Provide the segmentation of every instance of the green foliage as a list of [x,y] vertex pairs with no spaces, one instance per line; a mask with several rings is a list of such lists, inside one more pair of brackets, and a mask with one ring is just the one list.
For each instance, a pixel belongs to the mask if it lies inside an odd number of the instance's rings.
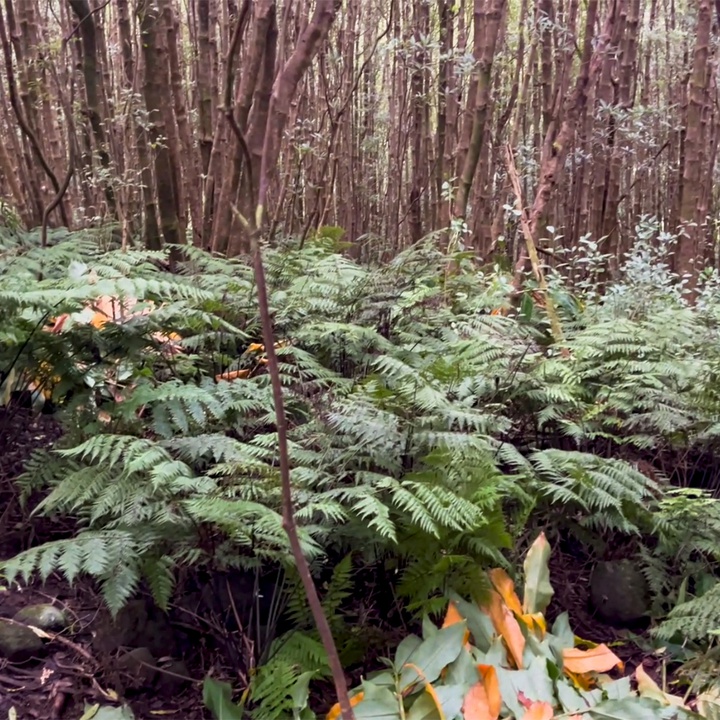
[[668,639],[676,637],[692,640],[705,640],[710,636],[720,634],[720,584],[715,584],[711,589],[699,596],[681,603],[673,609],[658,630],[659,637]]
[[[718,503],[710,494],[694,497],[669,494],[669,480],[688,485],[692,471],[677,458],[710,453],[720,438],[720,351],[717,344],[720,308],[709,288],[694,309],[667,290],[639,304],[636,266],[602,304],[591,291],[578,298],[556,277],[551,280],[567,338],[561,346],[551,343],[545,311],[526,292],[517,311],[508,300],[508,277],[479,270],[468,256],[445,257],[432,242],[418,244],[381,267],[366,268],[337,253],[341,233],[328,227],[303,245],[267,249],[265,256],[289,426],[294,497],[303,548],[318,569],[332,557],[353,557],[386,570],[405,608],[419,617],[441,611],[449,593],[480,599],[488,589],[481,567],[508,565],[511,547],[531,528],[543,526],[551,537],[572,537],[594,549],[631,540],[653,588],[657,615],[701,593],[701,584],[717,570]],[[116,611],[143,582],[164,606],[172,594],[176,569],[200,566],[256,569],[264,563],[292,564],[282,524],[274,410],[259,343],[259,323],[251,268],[189,247],[172,271],[167,253],[108,249],[103,233],[56,231],[43,249],[35,237],[12,234],[0,237],[0,366],[3,398],[35,381],[57,405],[65,433],[57,446],[34,455],[18,485],[24,499],[44,493],[33,513],[69,516],[77,522],[77,535],[23,552],[2,566],[9,579],[60,570],[71,581],[81,572],[96,577],[111,608]],[[308,625],[284,640],[286,661],[294,673],[322,672],[322,655]],[[98,325],[88,323],[87,306],[107,297],[136,300],[144,313]],[[342,636],[344,594],[326,597]],[[59,334],[44,331],[49,319],[70,316]],[[345,587],[341,562],[334,587]],[[360,651],[347,637],[348,657]],[[221,378],[228,371],[242,376],[232,382]],[[672,479],[660,471],[676,463]],[[678,529],[691,528],[691,539],[682,538]]]
[[242,720],[244,716],[243,702],[237,704],[232,701],[232,687],[227,683],[218,681],[213,678],[208,676],[203,680],[203,701],[205,705],[213,714],[217,720]]
[[530,600],[550,591],[547,564],[549,549],[542,535],[536,540],[526,560],[525,600],[538,612],[533,616],[520,614],[520,602],[506,576],[496,575],[495,611],[456,598],[451,605],[442,628],[425,621],[422,636],[409,635],[397,647],[394,658],[385,660],[386,668],[365,679],[352,695],[355,717],[360,718],[382,717],[386,720],[400,720],[404,718],[537,717],[559,717],[616,718],[620,720],[645,720],[700,717],[683,705],[683,701],[664,692],[640,668],[637,672],[638,690],[632,691],[629,677],[611,679],[606,673],[622,663],[605,645],[587,651],[574,647],[575,639],[566,615],[560,615],[550,631],[545,630],[541,607]]
[[[230,703],[232,688],[209,677],[205,679],[204,702],[217,718],[250,717],[256,720],[281,720],[292,717],[302,720],[316,717],[307,706],[312,681],[330,677],[330,672],[326,655],[313,621],[300,580],[294,574],[286,589],[287,601],[284,614],[285,623],[292,628],[274,639],[261,658],[261,663],[251,675],[250,683],[238,704]],[[334,567],[332,576],[323,591],[322,604],[344,661],[359,649],[362,654],[366,647],[353,648],[353,642],[357,640],[357,628],[346,621],[341,608],[351,592],[353,578],[351,558],[349,554]]]

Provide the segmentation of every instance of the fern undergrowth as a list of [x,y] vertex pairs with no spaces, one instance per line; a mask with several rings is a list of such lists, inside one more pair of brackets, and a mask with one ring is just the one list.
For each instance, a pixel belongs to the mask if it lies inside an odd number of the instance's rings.
[[[542,525],[550,535],[570,534],[595,548],[607,537],[632,537],[661,606],[685,599],[678,586],[716,571],[718,474],[678,509],[669,488],[693,483],[689,466],[668,467],[668,459],[712,456],[720,438],[720,301],[710,284],[695,308],[673,296],[645,300],[641,312],[619,292],[603,303],[553,281],[566,337],[562,348],[552,343],[544,311],[529,299],[499,315],[490,311],[507,305],[507,280],[462,258],[447,258],[427,242],[411,248],[384,267],[365,268],[336,252],[331,239],[320,237],[299,248],[267,249],[266,258],[282,379],[287,398],[294,497],[303,548],[319,572],[343,556],[394,568],[398,597],[417,615],[441,608],[448,593],[480,593],[478,569],[487,564],[507,566],[527,528]],[[118,611],[144,581],[162,607],[172,596],[177,568],[197,567],[254,569],[270,562],[289,567],[291,557],[283,529],[272,396],[264,368],[252,272],[246,265],[190,249],[172,273],[166,252],[108,250],[99,234],[54,232],[46,249],[24,235],[0,239],[0,368],[4,403],[33,382],[55,405],[65,433],[57,445],[34,453],[17,485],[24,499],[44,493],[32,513],[74,518],[76,535],[32,548],[2,564],[8,580],[61,571],[70,582],[81,573],[95,577],[111,610]],[[318,642],[305,630],[282,641],[292,672],[305,664],[323,672]],[[135,302],[144,311],[97,325],[88,321],[88,305],[107,297]],[[692,544],[675,532],[673,513],[696,517]],[[347,589],[351,566],[335,566],[337,584]],[[667,631],[681,629],[686,606],[672,614]],[[720,625],[720,610],[702,626],[705,633]],[[48,332],[47,324],[67,315],[61,332]],[[302,629],[301,611],[291,608],[296,625]],[[263,696],[261,673],[254,682]]]

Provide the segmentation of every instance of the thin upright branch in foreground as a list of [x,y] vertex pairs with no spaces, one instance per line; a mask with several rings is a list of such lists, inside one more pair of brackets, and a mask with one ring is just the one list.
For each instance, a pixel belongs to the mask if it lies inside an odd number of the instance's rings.
[[260,232],[256,229],[252,234],[255,279],[262,330],[275,408],[281,483],[282,487],[283,526],[288,536],[291,549],[308,601],[319,634],[327,655],[343,720],[356,720],[350,702],[347,684],[337,648],[299,540],[293,506],[287,434],[287,420],[284,408],[283,394],[277,357],[274,346],[275,339],[268,299],[264,267],[259,239]]

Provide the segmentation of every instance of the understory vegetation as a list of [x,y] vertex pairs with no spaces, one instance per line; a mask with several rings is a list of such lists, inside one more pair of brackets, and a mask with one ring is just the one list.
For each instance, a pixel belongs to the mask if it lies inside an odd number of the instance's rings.
[[[595,247],[584,243],[547,282],[564,337],[554,340],[546,310],[531,287],[517,295],[504,269],[479,265],[472,253],[442,254],[430,237],[380,266],[362,266],[344,256],[341,230],[326,226],[300,244],[292,240],[264,252],[287,414],[296,520],[344,663],[350,670],[367,657],[390,653],[399,674],[397,641],[422,625],[424,642],[440,633],[431,621],[446,618],[448,600],[484,608],[494,593],[487,567],[523,579],[522,558],[540,532],[551,546],[592,561],[627,559],[643,573],[648,589],[649,642],[665,648],[672,662],[704,662],[680,693],[711,691],[715,675],[714,642],[720,628],[718,450],[720,439],[720,277],[708,271],[691,304],[665,262],[673,242],[647,218],[637,227],[637,241],[610,285]],[[252,269],[241,259],[223,259],[189,246],[177,253],[113,248],[107,231],[57,232],[41,247],[37,234],[5,231],[0,240],[0,377],[3,402],[9,409],[23,403],[56,414],[64,433],[54,446],[34,453],[17,485],[17,498],[32,515],[72,520],[74,533],[28,548],[1,566],[8,583],[61,572],[70,583],[82,574],[96,580],[110,611],[116,613],[141,589],[148,589],[164,609],[193,573],[243,572],[266,590],[238,611],[251,643],[241,646],[248,682],[238,706],[216,681],[206,686],[208,705],[250,712],[255,719],[316,717],[307,700],[312,687],[329,677],[329,667],[299,586],[282,520],[275,412],[262,341]],[[495,645],[484,645],[465,614],[475,647],[460,659],[461,641],[437,671],[451,665],[460,688]],[[407,718],[430,717],[445,700],[455,708],[458,694],[439,692]],[[408,631],[391,638],[377,618],[391,606]],[[572,643],[572,631],[558,619],[553,631]],[[400,645],[398,655],[419,645],[417,637]],[[651,710],[621,717],[666,717]]]

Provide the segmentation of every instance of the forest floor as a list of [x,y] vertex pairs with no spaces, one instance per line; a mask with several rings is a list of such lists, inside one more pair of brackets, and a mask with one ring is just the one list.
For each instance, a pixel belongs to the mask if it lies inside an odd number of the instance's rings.
[[[90,582],[80,579],[71,587],[60,577],[53,575],[45,583],[35,580],[27,586],[0,587],[0,618],[12,618],[19,609],[38,603],[49,603],[61,608],[70,620],[71,632],[57,634],[45,647],[41,656],[16,664],[0,657],[0,718],[9,717],[13,707],[19,719],[34,718],[45,720],[80,720],[88,705],[113,705],[113,699],[123,695],[137,720],[157,717],[180,718],[187,720],[210,718],[202,703],[201,680],[211,667],[222,667],[221,659],[199,649],[204,643],[181,642],[178,649],[192,682],[186,681],[169,692],[123,690],[134,683],[117,670],[118,647],[98,651],[96,639],[102,616],[107,614],[97,589]],[[22,550],[40,543],[68,536],[73,530],[55,518],[28,518],[28,511],[21,507],[15,482],[33,449],[49,447],[59,436],[59,429],[52,416],[31,416],[28,412],[0,410],[0,559],[7,559]],[[624,662],[628,674],[642,662],[650,675],[659,675],[662,659],[642,651],[626,632],[616,630],[598,621],[588,609],[589,565],[568,554],[555,551],[551,561],[551,576],[556,593],[549,611],[549,620],[567,610],[576,635],[586,640],[608,643]],[[218,674],[228,676],[226,668]]]

